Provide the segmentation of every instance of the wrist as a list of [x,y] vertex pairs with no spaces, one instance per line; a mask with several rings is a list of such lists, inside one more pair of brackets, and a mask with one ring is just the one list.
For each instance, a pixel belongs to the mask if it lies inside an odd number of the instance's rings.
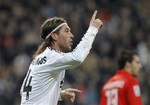
[[88,31],[87,29],[87,33],[92,33],[90,34],[96,35],[98,33],[98,29],[97,28],[93,26],[89,26]]

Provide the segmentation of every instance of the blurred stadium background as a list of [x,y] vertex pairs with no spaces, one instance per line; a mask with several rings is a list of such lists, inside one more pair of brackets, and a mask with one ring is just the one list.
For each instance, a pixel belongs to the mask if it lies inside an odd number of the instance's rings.
[[141,89],[143,101],[144,105],[150,105],[150,1],[148,0],[0,0],[0,105],[20,105],[20,96],[19,91],[24,77],[27,71],[33,53],[36,49],[38,45],[42,42],[39,36],[40,34],[40,27],[43,21],[48,18],[54,16],[61,16],[67,20],[72,30],[72,32],[75,36],[74,43],[74,48],[76,46],[87,29],[88,27],[91,16],[94,10],[97,9],[99,13],[97,17],[101,18],[104,23],[104,26],[102,30],[100,30],[93,45],[91,52],[83,64],[79,67],[72,70],[67,71],[65,81],[63,88],[72,87],[77,88],[82,90],[84,92],[81,94],[77,94],[76,100],[73,104],[69,102],[59,102],[59,105],[98,105],[100,91],[103,85],[107,79],[115,73],[117,69],[117,65],[116,61],[119,54],[120,50],[127,48],[133,48],[137,50],[140,55],[143,68],[138,78],[141,84]]

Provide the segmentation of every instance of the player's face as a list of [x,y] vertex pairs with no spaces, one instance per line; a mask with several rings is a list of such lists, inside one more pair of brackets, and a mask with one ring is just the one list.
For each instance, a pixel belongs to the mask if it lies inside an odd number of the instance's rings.
[[58,41],[57,45],[58,43],[59,50],[61,50],[63,52],[67,52],[71,51],[73,43],[73,39],[74,37],[70,30],[69,26],[65,25],[63,26],[62,27],[59,33],[57,43]]
[[134,54],[133,61],[131,63],[131,71],[133,76],[137,77],[142,66],[140,62],[139,56],[135,55]]

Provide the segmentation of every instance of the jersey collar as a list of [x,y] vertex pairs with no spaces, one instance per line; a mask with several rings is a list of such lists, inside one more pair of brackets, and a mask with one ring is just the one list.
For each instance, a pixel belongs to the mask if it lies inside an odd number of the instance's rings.
[[59,52],[57,53],[62,53],[62,51],[51,48],[52,47],[47,47],[49,50]]

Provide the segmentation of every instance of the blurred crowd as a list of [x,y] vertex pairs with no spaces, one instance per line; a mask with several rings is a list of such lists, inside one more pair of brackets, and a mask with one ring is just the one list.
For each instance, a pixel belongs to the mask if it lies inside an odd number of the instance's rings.
[[73,49],[77,45],[88,28],[90,20],[94,10],[98,10],[98,14],[97,18],[99,18],[104,22],[104,26],[99,32],[94,43],[90,53],[85,61],[81,66],[66,72],[66,76],[65,81],[63,88],[67,88],[69,87],[81,89],[83,93],[77,95],[75,103],[64,101],[57,103],[60,105],[98,105],[100,96],[100,91],[103,85],[117,70],[117,60],[119,53],[122,49],[136,49],[140,56],[143,67],[139,75],[139,79],[141,87],[141,91],[144,105],[150,105],[150,69],[149,71],[150,65],[150,0],[0,0],[0,105],[20,105],[20,88],[24,77],[28,69],[28,67],[32,59],[32,55],[42,41],[40,38],[40,28],[45,19],[55,16],[60,16],[67,20],[72,32],[75,36],[74,40],[74,44]]

